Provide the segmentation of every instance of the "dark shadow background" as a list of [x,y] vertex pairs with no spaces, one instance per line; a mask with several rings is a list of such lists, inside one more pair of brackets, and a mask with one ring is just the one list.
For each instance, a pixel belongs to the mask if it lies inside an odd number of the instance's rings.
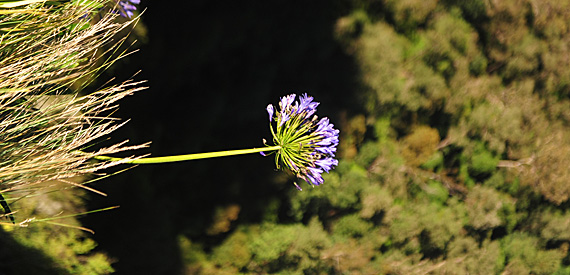
[[24,246],[13,238],[11,234],[7,233],[2,229],[0,229],[0,275],[21,275],[34,274],[57,275],[68,274],[67,270],[57,268],[57,266],[50,257],[46,256],[42,251],[29,247]]
[[[128,138],[131,145],[152,141],[151,147],[135,153],[157,156],[259,147],[263,138],[270,140],[266,107],[268,103],[276,104],[281,95],[308,92],[320,102],[319,114],[330,117],[334,124],[340,124],[340,114],[355,105],[356,67],[334,38],[334,23],[351,7],[344,1],[259,1],[244,3],[237,1],[142,1],[140,9],[146,9],[142,20],[148,29],[148,42],[138,44],[139,52],[121,61],[108,74],[123,80],[142,69],[136,80],[147,80],[150,88],[122,101],[117,116],[132,121],[111,136],[114,143]],[[85,226],[96,231],[94,238],[101,248],[117,261],[114,265],[118,274],[179,274],[183,268],[177,242],[177,236],[183,234],[207,247],[222,240],[223,236],[208,236],[204,233],[209,224],[215,207],[235,203],[242,207],[237,223],[258,223],[269,200],[273,198],[284,198],[295,190],[290,180],[286,185],[275,180],[276,173],[273,159],[254,154],[241,156],[168,164],[140,166],[99,182],[94,186],[107,193],[108,197],[90,195],[88,209],[96,209],[120,204],[120,209],[86,216],[82,221]],[[285,208],[279,219],[287,221]]]

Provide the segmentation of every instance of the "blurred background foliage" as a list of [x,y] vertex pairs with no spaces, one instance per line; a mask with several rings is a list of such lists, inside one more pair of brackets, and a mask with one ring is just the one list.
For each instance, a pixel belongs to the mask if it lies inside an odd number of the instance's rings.
[[140,167],[101,181],[96,187],[110,195],[106,199],[90,193],[85,199],[89,210],[120,204],[117,210],[85,216],[80,223],[98,233],[92,237],[99,246],[94,250],[120,274],[468,274],[570,274],[570,46],[570,7],[566,1],[520,0],[489,1],[407,0],[342,0],[241,3],[230,1],[142,1],[147,10],[134,32],[140,52],[121,61],[108,74],[126,79],[142,68],[137,78],[148,79],[150,88],[122,102],[118,116],[133,119],[112,138],[129,138],[135,144],[153,141],[148,153],[163,155],[261,146],[261,139],[270,137],[264,107],[287,93],[309,92],[320,102],[319,115],[328,117],[342,130],[338,168],[325,176],[325,185],[297,192],[291,175],[274,171],[273,160],[256,155]]

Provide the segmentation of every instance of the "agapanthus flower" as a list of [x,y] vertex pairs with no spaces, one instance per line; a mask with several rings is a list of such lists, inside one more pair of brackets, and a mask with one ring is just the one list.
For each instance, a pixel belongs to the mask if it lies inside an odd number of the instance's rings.
[[120,15],[126,18],[131,18],[136,10],[137,8],[133,5],[136,4],[140,4],[140,0],[122,0],[118,2],[118,7],[119,7],[118,11]]
[[[275,161],[278,168],[285,168],[290,170],[295,173],[297,177],[304,180],[311,185],[321,185],[324,181],[322,175],[323,172],[328,172],[338,165],[338,161],[334,159],[338,142],[339,130],[333,128],[334,126],[326,117],[319,120],[314,114],[319,103],[313,101],[313,98],[305,94],[299,97],[299,101],[295,101],[296,95],[292,94],[281,98],[278,112],[274,111],[273,105],[269,104],[266,109],[269,115],[271,132],[273,136],[273,143],[281,147],[276,153]],[[294,185],[300,190],[302,189],[296,184]]]

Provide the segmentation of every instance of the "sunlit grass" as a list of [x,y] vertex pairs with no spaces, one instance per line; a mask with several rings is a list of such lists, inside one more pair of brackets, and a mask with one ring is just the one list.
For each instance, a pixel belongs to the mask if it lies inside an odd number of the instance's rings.
[[[122,22],[117,19],[118,15],[103,8],[113,2],[103,0],[83,1],[35,1],[0,1],[0,192],[10,203],[34,194],[53,191],[53,182],[62,182],[74,187],[83,187],[92,191],[96,190],[68,180],[74,177],[88,175],[125,161],[92,161],[93,157],[137,148],[141,146],[126,146],[126,141],[102,148],[93,149],[94,144],[114,131],[125,123],[111,117],[117,106],[117,101],[142,89],[139,82],[129,81],[94,89],[93,81],[99,74],[127,53],[122,46],[125,39],[116,34],[133,26],[137,20]],[[77,151],[90,149],[88,154],[77,154]]]

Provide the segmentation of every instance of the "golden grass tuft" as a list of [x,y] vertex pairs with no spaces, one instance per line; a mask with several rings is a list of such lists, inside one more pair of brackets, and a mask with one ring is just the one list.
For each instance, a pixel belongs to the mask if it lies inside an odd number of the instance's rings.
[[[6,8],[0,7],[0,194],[9,196],[12,200],[24,198],[38,192],[48,192],[53,186],[49,182],[73,182],[68,179],[80,176],[92,175],[96,172],[126,161],[94,161],[93,157],[139,148],[145,145],[126,146],[126,141],[87,153],[93,144],[114,131],[125,123],[110,116],[117,107],[117,101],[142,89],[141,82],[129,81],[88,92],[97,76],[117,60],[128,53],[120,48],[126,39],[116,34],[133,26],[138,19],[125,22],[118,21],[117,14],[99,9],[108,2],[104,0],[55,2],[33,1],[29,5]],[[75,183],[69,186],[82,186]]]

